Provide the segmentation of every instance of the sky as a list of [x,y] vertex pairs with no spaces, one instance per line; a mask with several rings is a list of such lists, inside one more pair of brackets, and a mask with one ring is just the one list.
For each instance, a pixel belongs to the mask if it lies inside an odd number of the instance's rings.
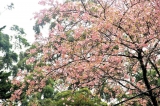
[[[24,30],[26,33],[27,34],[26,37],[28,40],[28,41],[32,43],[34,40],[34,35],[33,26],[35,22],[34,18],[33,20],[34,15],[33,13],[38,11],[43,8],[42,6],[38,4],[38,1],[40,0],[0,0],[0,27],[4,27],[2,26],[6,25],[6,27],[3,32],[8,34],[12,32],[9,30],[12,25],[17,25],[22,28],[24,28]],[[12,2],[14,5],[14,9],[12,10],[5,10],[5,6],[6,8],[8,4],[9,6]]]

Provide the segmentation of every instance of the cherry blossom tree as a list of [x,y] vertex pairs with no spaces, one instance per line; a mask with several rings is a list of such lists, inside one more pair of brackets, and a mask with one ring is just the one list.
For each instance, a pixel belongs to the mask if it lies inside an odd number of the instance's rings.
[[[97,95],[102,98],[107,102],[110,102],[114,105],[121,103],[127,106],[130,105],[151,106],[149,105],[158,106],[160,94],[159,88],[160,84],[160,74],[159,70],[160,64],[159,56],[160,52],[160,32],[159,15],[156,14],[159,10],[158,0],[73,0],[68,0],[63,3],[55,2],[51,0],[42,0],[38,3],[47,7],[34,15],[37,20],[34,29],[36,33],[35,37],[36,39],[34,44],[35,48],[29,50],[30,58],[25,62],[35,67],[27,74],[33,77],[30,81],[26,78],[22,81],[15,79],[14,78],[13,83],[19,85],[20,89],[17,91],[18,93],[13,94],[11,100],[20,99],[22,92],[26,85],[23,81],[27,81],[29,85],[25,91],[28,96],[34,93],[40,92],[45,86],[46,81],[51,78],[59,83],[56,85],[58,89],[62,89],[64,90],[69,89],[74,90],[85,87],[94,90],[93,94]],[[43,27],[45,27],[48,26],[48,33],[42,33]],[[27,76],[23,72],[19,72],[19,77],[22,77]]]

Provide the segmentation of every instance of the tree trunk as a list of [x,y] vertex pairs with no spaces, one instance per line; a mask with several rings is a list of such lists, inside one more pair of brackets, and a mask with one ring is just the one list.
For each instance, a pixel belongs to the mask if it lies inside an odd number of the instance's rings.
[[142,70],[143,76],[143,80],[147,89],[148,90],[149,90],[148,92],[149,94],[149,98],[151,99],[153,106],[158,106],[158,103],[155,96],[153,94],[152,90],[149,89],[151,89],[151,87],[148,80],[147,75],[147,70],[144,64],[143,59],[141,52],[140,50],[138,54],[138,58],[140,65],[140,66]]

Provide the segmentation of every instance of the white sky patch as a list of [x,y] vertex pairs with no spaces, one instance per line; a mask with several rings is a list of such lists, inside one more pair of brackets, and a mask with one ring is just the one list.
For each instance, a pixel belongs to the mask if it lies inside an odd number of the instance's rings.
[[[10,29],[10,27],[14,25],[18,25],[21,28],[23,28],[27,35],[26,37],[29,42],[32,43],[34,40],[34,36],[35,34],[33,30],[33,27],[35,23],[35,20],[33,19],[34,15],[35,12],[39,12],[39,10],[44,9],[42,8],[46,8],[45,7],[38,4],[38,2],[41,0],[3,0],[3,1],[1,0],[0,3],[0,28],[4,26],[4,25],[8,26],[3,30],[3,33],[5,33],[9,35],[9,34],[13,34],[12,33]],[[5,6],[6,8],[8,4],[9,6],[12,2],[14,5],[14,9],[10,10],[5,10]],[[48,29],[45,29],[43,33],[48,34]],[[57,1],[62,3],[63,2],[66,0],[57,0]]]
[[[17,25],[22,28],[23,28],[27,35],[28,36],[26,36],[29,42],[33,42],[34,40],[34,33],[33,28],[35,21],[33,18],[34,16],[33,12],[37,12],[41,9],[44,8],[44,7],[38,4],[39,0],[3,0],[3,3],[1,0],[0,5],[0,27],[4,26],[5,25],[7,26],[4,30],[3,32],[9,34],[11,33],[10,30],[9,30],[12,25]],[[11,4],[12,2],[14,5],[14,9],[12,10],[5,10],[4,6],[5,7],[8,7],[6,6]]]

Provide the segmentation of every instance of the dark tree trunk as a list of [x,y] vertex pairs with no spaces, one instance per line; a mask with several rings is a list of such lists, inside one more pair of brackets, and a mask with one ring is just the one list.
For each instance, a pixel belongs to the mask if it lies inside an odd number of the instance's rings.
[[149,94],[149,98],[151,99],[153,106],[158,106],[158,103],[155,96],[153,94],[152,90],[149,89],[151,89],[151,87],[147,77],[147,70],[144,64],[142,54],[141,55],[142,50],[139,50],[138,54],[138,58],[140,65],[140,66],[142,70],[143,76],[143,80],[147,89],[148,90],[149,90],[148,92]]

